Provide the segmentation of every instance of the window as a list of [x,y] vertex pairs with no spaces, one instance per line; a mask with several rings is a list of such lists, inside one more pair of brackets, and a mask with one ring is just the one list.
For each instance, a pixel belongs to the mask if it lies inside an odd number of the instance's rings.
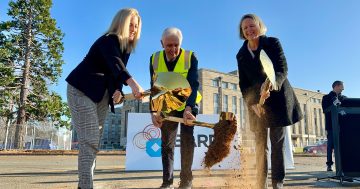
[[233,90],[237,90],[237,84],[233,83],[229,84],[231,85],[231,89]]
[[240,126],[243,130],[245,128],[246,124],[245,110],[245,106],[246,107],[244,103],[244,99],[242,98],[240,98]]
[[313,103],[316,103],[317,101],[317,99],[316,98],[312,98]]
[[292,134],[296,134],[296,128],[298,127],[298,123],[299,122],[295,123],[293,127],[291,127],[292,131],[291,132]]
[[304,119],[304,129],[305,133],[303,134],[309,134],[308,131],[308,127],[307,122],[308,120],[307,113],[306,109],[307,111],[307,105],[305,104],[303,104]]
[[314,119],[315,133],[316,137],[318,134],[318,130],[317,115],[317,110],[318,109],[314,108]]
[[124,129],[125,137],[127,136],[127,132],[128,122],[128,113],[132,111],[130,110],[126,110],[125,113],[125,125]]
[[322,117],[322,109],[320,108],[318,109],[319,115],[319,122],[320,132],[320,136],[323,136],[324,134],[323,122]]
[[225,112],[228,112],[228,95],[224,95],[223,98],[223,106],[222,110]]
[[213,95],[213,104],[214,108],[213,113],[215,114],[219,114],[218,109],[219,111],[219,94],[215,93]]
[[227,87],[228,89],[228,82],[222,82],[222,88],[226,89]]
[[238,97],[234,96],[232,98],[232,111],[236,116],[237,114],[237,98]]
[[302,120],[298,122],[298,130],[299,134],[300,134],[304,133],[302,131]]
[[212,81],[212,86],[215,87],[219,87],[219,83],[218,80],[214,79],[210,81]]

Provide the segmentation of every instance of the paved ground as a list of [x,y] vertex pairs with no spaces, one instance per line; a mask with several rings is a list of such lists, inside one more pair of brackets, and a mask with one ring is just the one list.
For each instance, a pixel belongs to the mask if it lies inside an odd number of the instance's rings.
[[[0,189],[14,189],[63,188],[76,188],[77,184],[77,156],[71,155],[63,155],[53,156],[49,155],[37,156],[8,156],[0,155]],[[105,189],[125,188],[129,189],[136,188],[157,188],[161,183],[161,171],[150,171],[128,172],[124,171],[125,155],[105,155],[103,156],[98,156],[98,161],[95,178],[95,188],[107,188]],[[339,181],[333,180],[329,180],[317,181],[316,178],[330,176],[335,173],[329,173],[324,171],[326,167],[324,165],[325,157],[305,157],[295,156],[295,169],[287,171],[285,188],[356,188],[360,188],[360,182],[346,183],[340,185]],[[194,188],[208,188],[212,189],[219,188],[253,188],[247,184],[254,177],[250,175],[250,179],[238,178],[233,170],[225,171],[218,171],[209,173],[202,170],[198,171],[194,171]],[[176,172],[176,183],[179,179],[179,172]]]

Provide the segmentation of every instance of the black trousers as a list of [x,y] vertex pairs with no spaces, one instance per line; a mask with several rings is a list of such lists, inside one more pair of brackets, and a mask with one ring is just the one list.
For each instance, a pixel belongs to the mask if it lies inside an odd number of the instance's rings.
[[[176,122],[164,121],[161,128],[162,136],[161,135],[162,142],[161,147],[162,145],[162,154],[163,176],[163,183],[172,184],[174,178],[173,174],[174,170],[173,163],[174,165],[174,151],[176,140],[177,135],[178,123]],[[194,152],[195,143],[193,134],[194,128],[193,126],[187,126],[181,123],[180,138],[181,166],[180,179],[183,181],[190,181],[193,179],[191,167],[192,167]],[[177,111],[173,111],[168,114],[170,116],[183,117],[183,111],[179,112]]]
[[268,161],[267,157],[268,157],[269,150],[267,145],[268,141],[267,139],[268,131],[269,129],[269,133],[271,145],[271,175],[273,187],[278,183],[283,183],[285,176],[285,171],[284,152],[285,150],[284,145],[286,129],[285,127],[267,128],[259,127],[255,130],[256,152],[256,157],[257,179],[257,184],[256,189],[267,189]]
[[334,148],[333,135],[333,134],[332,130],[327,130],[327,163],[326,161],[327,166],[332,166],[334,162],[333,163],[332,156]]

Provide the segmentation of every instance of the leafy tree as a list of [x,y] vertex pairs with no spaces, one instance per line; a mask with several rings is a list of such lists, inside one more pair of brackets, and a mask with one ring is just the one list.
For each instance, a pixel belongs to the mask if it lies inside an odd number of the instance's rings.
[[19,86],[15,86],[18,81],[20,79],[16,77],[15,72],[14,60],[15,60],[17,56],[16,49],[12,45],[11,41],[2,33],[0,33],[0,92],[0,118],[2,118],[2,123],[4,123],[5,130],[4,133],[4,146],[6,150],[7,144],[7,140],[10,127],[14,120],[16,112],[15,107],[16,98],[19,91]]
[[65,127],[69,130],[71,126],[70,123],[70,111],[68,105],[67,107],[67,103],[63,102],[61,96],[53,92],[52,92],[44,99],[37,95],[29,95],[28,98],[31,103],[28,107],[26,113],[27,111],[27,120],[46,121],[51,121],[52,123],[56,123],[53,125],[58,128],[59,127]]
[[4,65],[0,66],[1,74],[8,76],[13,76],[0,83],[3,89],[12,89],[17,92],[16,103],[16,114],[15,148],[23,148],[24,140],[24,125],[27,119],[34,117],[50,115],[40,111],[49,111],[41,105],[40,105],[37,111],[33,111],[38,108],[38,103],[48,105],[52,103],[52,94],[49,93],[46,87],[55,83],[61,74],[63,61],[62,59],[63,47],[62,41],[64,34],[56,26],[56,21],[50,16],[51,0],[18,0],[9,2],[8,16],[12,17],[10,21],[5,21],[0,23],[0,38],[4,43],[0,44],[0,53],[5,52],[3,56],[11,61],[11,66]]

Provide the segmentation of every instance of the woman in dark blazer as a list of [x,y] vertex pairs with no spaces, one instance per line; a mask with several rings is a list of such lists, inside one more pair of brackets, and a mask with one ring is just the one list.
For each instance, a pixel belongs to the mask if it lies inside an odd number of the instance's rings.
[[[249,110],[250,128],[255,134],[256,146],[257,180],[256,185],[258,189],[262,189],[267,188],[267,181],[268,165],[267,158],[268,154],[267,141],[268,129],[270,134],[271,148],[271,152],[272,184],[273,188],[282,188],[285,175],[284,152],[285,127],[293,124],[302,119],[302,115],[299,103],[291,86],[287,78],[288,67],[280,42],[277,38],[269,37],[265,36],[266,31],[266,27],[259,17],[253,14],[245,14],[240,21],[240,37],[245,40],[236,57],[238,62],[239,84],[242,94]],[[271,86],[270,89],[263,94],[266,98],[265,102],[263,106],[264,114],[259,116],[255,113],[261,94],[261,89],[265,87],[264,84],[267,77],[263,70],[259,57],[261,49],[265,52],[272,61],[276,77],[276,86]]]
[[95,166],[96,154],[99,149],[99,143],[102,133],[102,129],[109,106],[114,113],[114,103],[119,103],[122,96],[122,88],[123,84],[131,87],[133,95],[139,100],[143,90],[137,82],[131,76],[126,68],[127,62],[130,54],[134,49],[140,36],[141,28],[141,19],[137,10],[129,8],[120,10],[115,16],[110,27],[106,33],[96,40],[83,60],[69,75],[66,79],[68,83],[67,94],[68,104],[71,110],[72,124],[76,130],[79,143],[78,169],[79,179],[78,188],[86,189],[93,188],[93,177]]

